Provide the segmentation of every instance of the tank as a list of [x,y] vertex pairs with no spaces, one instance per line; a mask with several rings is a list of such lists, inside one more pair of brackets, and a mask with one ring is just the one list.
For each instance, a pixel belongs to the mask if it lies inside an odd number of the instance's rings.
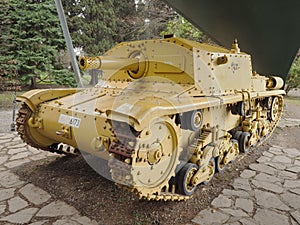
[[102,159],[102,163],[108,165],[111,179],[126,190],[134,192],[142,199],[153,200],[176,201],[190,199],[198,185],[208,184],[216,172],[220,172],[240,154],[246,154],[250,148],[266,140],[273,132],[281,116],[283,109],[283,81],[280,77],[259,75],[252,68],[251,56],[240,51],[237,41],[233,42],[231,49],[171,37],[166,39],[138,41],[118,44],[103,56],[95,57],[82,56],[79,60],[80,69],[103,69],[103,78],[94,88],[73,89],[31,90],[16,99],[23,103],[16,120],[17,131],[24,141],[35,148],[53,152],[81,152]]

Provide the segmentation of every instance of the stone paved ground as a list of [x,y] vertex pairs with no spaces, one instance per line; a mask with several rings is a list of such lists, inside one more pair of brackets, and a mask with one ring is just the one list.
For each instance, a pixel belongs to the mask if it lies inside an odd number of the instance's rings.
[[13,169],[25,163],[32,161],[43,159],[49,157],[58,156],[54,154],[42,152],[30,147],[23,143],[15,133],[0,133],[0,224],[10,225],[11,224],[23,224],[40,225],[45,224],[64,225],[68,224],[73,225],[92,225],[99,224],[95,221],[93,221],[86,217],[81,215],[74,207],[69,205],[62,201],[55,199],[45,191],[34,185],[20,180],[18,176],[14,174]]
[[[300,225],[300,149],[288,149],[277,146],[272,146],[269,150],[264,152],[262,156],[257,161],[257,163],[251,164],[248,169],[244,170],[232,183],[233,189],[224,189],[222,193],[217,198],[213,200],[210,207],[202,211],[192,220],[192,224],[207,225],[218,225],[222,224],[231,225]],[[279,127],[288,126],[286,127],[300,126],[300,120],[296,119],[284,119],[280,122]]]
[[[288,149],[277,146],[273,146],[260,157],[256,163],[250,165],[248,170],[244,170],[239,177],[232,182],[233,189],[224,189],[222,193],[215,199],[211,202],[211,207],[202,211],[192,220],[191,224],[208,225],[218,225],[222,224],[231,225],[295,225],[300,224],[300,150],[296,149]],[[32,184],[20,180],[18,176],[14,174],[13,169],[27,162],[43,159],[47,157],[60,157],[55,154],[42,152],[28,146],[21,141],[15,133],[0,133],[0,224],[30,224],[34,225],[47,224],[53,224],[57,225],[68,224],[74,225],[81,224],[99,224],[84,216],[81,216],[79,211],[62,201],[55,199],[45,191]],[[283,119],[278,127],[289,126],[300,126],[300,121],[295,119]]]

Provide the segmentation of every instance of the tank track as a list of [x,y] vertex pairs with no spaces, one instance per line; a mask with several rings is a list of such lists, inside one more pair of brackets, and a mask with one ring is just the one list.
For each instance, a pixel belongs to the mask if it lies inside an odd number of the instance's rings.
[[32,117],[33,113],[29,107],[28,108],[27,104],[23,103],[20,108],[16,117],[16,130],[18,134],[25,143],[35,148],[53,153],[68,155],[79,155],[79,150],[76,149],[70,146],[60,143],[54,144],[50,146],[46,147],[41,146],[39,145],[33,140],[31,138],[30,132],[26,129],[28,121],[31,117]]
[[[133,182],[131,172],[132,167],[129,165],[114,158],[113,159],[109,161],[109,166],[111,170],[111,174],[113,179],[119,187],[127,191],[132,192],[136,192],[138,195],[140,199],[150,200],[163,201],[180,201],[187,200],[191,198],[191,196],[187,196],[174,193],[166,191],[161,191],[158,193],[152,193],[146,192],[146,193],[138,191],[137,189],[132,186]],[[157,192],[156,188],[153,192]]]
[[[128,191],[133,192],[137,192],[141,199],[161,201],[178,201],[187,200],[191,198],[191,196],[187,196],[175,193],[172,191],[161,190],[157,192],[157,190],[153,190],[153,193],[147,192],[144,193],[139,191],[133,187],[133,181],[131,173],[132,166],[124,162],[124,158],[130,158],[130,162],[135,160],[135,148],[129,148],[125,143],[131,141],[136,143],[136,138],[132,136],[130,137],[126,136],[127,131],[122,131],[122,129],[119,129],[117,136],[126,137],[125,139],[120,138],[122,143],[114,143],[109,151],[113,154],[113,159],[110,160],[109,165],[110,166],[113,179],[120,187]],[[268,131],[267,135],[260,139],[260,141],[256,143],[256,146],[260,145],[264,142],[271,136],[275,129],[282,115],[283,109],[283,96],[277,96],[279,100],[279,106],[277,115],[275,120],[270,122]],[[195,143],[188,148],[189,152],[193,152],[193,149],[197,149],[197,144],[201,145],[208,134],[204,131],[203,134],[198,137]],[[170,186],[169,190],[173,188]]]

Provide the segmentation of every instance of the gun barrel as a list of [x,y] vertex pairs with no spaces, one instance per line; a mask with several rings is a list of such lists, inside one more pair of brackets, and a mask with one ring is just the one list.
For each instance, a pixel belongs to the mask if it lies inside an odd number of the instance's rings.
[[91,69],[112,70],[120,70],[137,71],[139,68],[139,59],[135,58],[126,58],[108,57],[104,56],[92,57],[83,56],[79,58],[79,64],[80,68],[84,70]]

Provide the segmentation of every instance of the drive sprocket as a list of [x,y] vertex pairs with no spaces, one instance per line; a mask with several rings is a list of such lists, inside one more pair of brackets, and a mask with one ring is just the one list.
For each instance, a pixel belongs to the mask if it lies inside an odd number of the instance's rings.
[[[173,120],[168,117],[161,119],[157,119],[151,122],[147,129],[143,130],[134,141],[123,140],[119,145],[119,155],[116,151],[117,147],[114,147],[114,157],[111,159],[109,164],[112,170],[112,177],[115,182],[130,187],[133,191],[137,192],[140,198],[161,200],[159,196],[165,196],[161,199],[165,199],[168,194],[173,195],[170,191],[169,180],[175,176],[175,171],[176,167],[179,163],[179,154],[182,152],[179,144],[180,129]],[[124,158],[124,152],[127,152],[127,157],[129,148],[132,148],[130,158]],[[123,143],[135,143],[134,145],[129,146]],[[126,135],[118,135],[123,137]],[[132,146],[135,146],[133,150]]]

